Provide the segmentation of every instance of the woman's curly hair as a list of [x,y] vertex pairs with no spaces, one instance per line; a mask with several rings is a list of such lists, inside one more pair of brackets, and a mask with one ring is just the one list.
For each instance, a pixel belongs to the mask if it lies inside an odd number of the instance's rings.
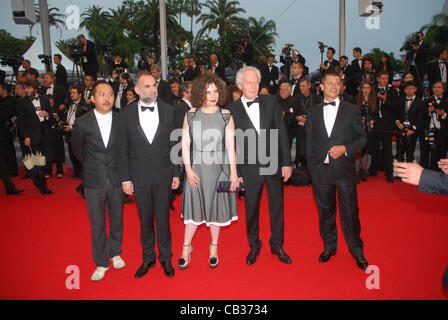
[[225,106],[228,103],[229,97],[225,82],[218,76],[212,72],[208,71],[203,75],[195,79],[192,86],[191,93],[191,103],[194,107],[199,108],[203,107],[204,103],[206,99],[206,93],[208,88],[210,84],[215,84],[218,90],[219,94],[219,98],[216,104],[221,107]]

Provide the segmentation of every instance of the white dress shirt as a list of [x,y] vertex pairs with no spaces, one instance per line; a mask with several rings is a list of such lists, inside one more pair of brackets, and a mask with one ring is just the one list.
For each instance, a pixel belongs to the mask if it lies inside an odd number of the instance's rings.
[[115,102],[115,108],[120,109],[121,109],[121,101],[123,93],[124,86],[120,82],[119,89]]
[[447,67],[444,61],[440,61],[439,59],[439,67],[441,75],[441,81],[445,83],[446,83],[448,79],[447,78]]
[[101,135],[105,148],[107,147],[111,131],[112,121],[113,112],[109,111],[108,113],[104,114],[99,113],[96,109],[94,109],[94,113],[100,130]]
[[154,107],[154,111],[147,110],[143,111],[141,109],[141,105],[148,106],[139,101],[138,106],[138,110],[140,126],[141,126],[149,142],[152,143],[154,137],[158,127],[159,122],[158,107],[156,102],[151,103],[149,106]]
[[50,86],[46,89],[46,94],[49,95],[53,95],[54,93],[54,84]]
[[[325,126],[327,133],[328,137],[330,137],[333,129],[337,114],[340,103],[340,99],[338,98],[333,101],[336,103],[336,106],[328,105],[324,106],[323,109],[323,114]],[[325,160],[324,163],[329,163],[329,157],[328,152]],[[329,101],[324,100],[324,103],[327,103]]]
[[42,111],[41,105],[40,98],[37,99],[33,99],[32,102],[34,106],[36,114],[38,117],[40,122],[42,122],[46,119],[38,114]]
[[67,122],[70,127],[73,127],[73,125],[75,121],[76,117],[76,113],[78,105],[81,102],[79,101],[75,102],[73,102],[71,106],[69,108],[67,112]]
[[242,94],[241,100],[246,111],[250,119],[258,134],[260,133],[260,116],[259,103],[254,103],[249,107],[247,107],[247,101],[253,101],[248,99],[243,95]]

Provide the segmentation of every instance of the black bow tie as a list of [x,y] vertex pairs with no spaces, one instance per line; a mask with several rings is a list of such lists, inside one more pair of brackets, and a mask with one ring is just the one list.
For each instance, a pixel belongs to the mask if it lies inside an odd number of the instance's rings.
[[334,101],[330,102],[324,102],[324,106],[330,105],[335,106],[336,106],[336,102]]
[[407,102],[411,102],[415,99],[406,99]]
[[251,107],[250,106],[255,103],[259,103],[259,98],[257,97],[252,101],[248,101],[247,103],[247,107]]
[[147,110],[148,110],[152,112],[153,112],[155,108],[154,106],[146,106],[142,105],[140,106],[142,111],[143,112]]
[[37,96],[35,97],[30,97],[31,102],[32,101],[37,100],[40,98]]

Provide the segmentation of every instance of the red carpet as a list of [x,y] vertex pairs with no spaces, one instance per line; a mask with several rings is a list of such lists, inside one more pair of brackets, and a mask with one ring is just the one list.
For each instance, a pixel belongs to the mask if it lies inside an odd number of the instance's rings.
[[[448,260],[448,197],[418,193],[416,187],[401,183],[387,184],[384,177],[380,175],[359,186],[360,217],[366,257],[370,264],[378,266],[380,271],[380,290],[368,290],[365,285],[368,275],[359,269],[350,255],[339,226],[339,242],[337,255],[324,265],[317,262],[323,247],[318,230],[318,215],[310,187],[285,187],[285,249],[293,260],[293,265],[283,265],[269,250],[269,224],[266,193],[261,208],[261,238],[263,246],[256,264],[249,267],[244,264],[249,250],[245,234],[244,201],[239,201],[239,221],[222,230],[219,246],[220,264],[216,270],[209,270],[208,261],[209,231],[204,227],[199,228],[193,243],[195,248],[190,267],[184,271],[177,270],[174,278],[167,278],[159,264],[142,279],[134,279],[134,274],[142,261],[139,237],[139,222],[135,204],[126,205],[124,212],[123,258],[127,265],[121,270],[110,269],[99,284],[89,280],[95,268],[91,255],[89,221],[84,201],[74,190],[79,181],[51,178],[47,184],[56,194],[42,197],[29,180],[14,180],[17,186],[26,190],[23,196],[5,196],[2,188],[0,198],[0,229],[2,262],[0,266],[0,299],[273,299],[447,299],[441,285],[441,278]],[[175,202],[176,210],[171,217],[174,256],[172,262],[176,264],[182,248],[183,222],[180,218],[180,198]],[[77,265],[80,271],[80,290],[66,290],[66,267],[70,265]]]

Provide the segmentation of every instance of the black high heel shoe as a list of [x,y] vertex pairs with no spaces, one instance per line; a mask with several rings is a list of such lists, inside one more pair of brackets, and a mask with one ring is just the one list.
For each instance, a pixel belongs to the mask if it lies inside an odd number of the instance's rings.
[[190,247],[191,249],[188,255],[188,261],[185,261],[185,259],[181,258],[178,260],[178,265],[180,270],[184,270],[188,268],[189,264],[191,261],[191,257],[193,250],[193,246],[190,244],[184,244],[183,247]]
[[[219,260],[218,257],[211,257],[210,256],[209,261],[210,268],[214,269],[217,268]],[[210,243],[209,248],[210,251],[210,247],[213,246],[218,247],[218,244],[216,244]]]

